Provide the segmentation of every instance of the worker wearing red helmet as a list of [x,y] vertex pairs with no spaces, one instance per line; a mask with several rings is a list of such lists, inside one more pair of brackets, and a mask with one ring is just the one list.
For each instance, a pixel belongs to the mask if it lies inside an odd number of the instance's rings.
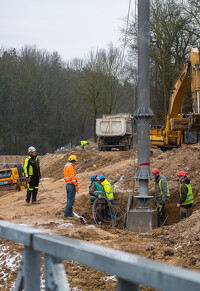
[[184,171],[180,171],[182,172],[179,172],[178,177],[181,184],[180,188],[179,197],[179,201],[177,205],[177,207],[180,207],[180,219],[183,219],[190,216],[192,213],[192,207],[194,200],[192,189],[190,182],[190,181],[187,177],[186,173]]
[[157,217],[158,227],[165,225],[165,221],[166,223],[164,208],[166,200],[170,197],[168,185],[168,182],[167,182],[165,177],[161,175],[160,174],[158,169],[153,169],[152,172],[153,177],[154,175],[155,182],[154,180],[155,194],[155,201],[157,212]]

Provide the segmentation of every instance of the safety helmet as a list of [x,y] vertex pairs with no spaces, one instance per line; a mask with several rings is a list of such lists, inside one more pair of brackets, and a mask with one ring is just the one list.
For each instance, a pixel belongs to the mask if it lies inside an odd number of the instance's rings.
[[77,163],[77,157],[75,155],[71,155],[70,157],[69,155],[68,161],[73,162],[71,161],[76,161]]
[[182,177],[180,176],[186,177],[187,176],[185,172],[184,171],[180,171],[182,172],[179,172],[178,177]]
[[91,181],[92,183],[97,175],[92,175],[90,179],[91,179]]
[[159,170],[157,169],[153,169],[152,171],[152,175],[159,174]]
[[100,179],[100,180],[105,179],[104,175],[98,175]]
[[87,144],[90,144],[89,140],[88,142],[87,140]]
[[28,149],[28,153],[35,152],[36,150],[36,148],[32,146],[31,145]]

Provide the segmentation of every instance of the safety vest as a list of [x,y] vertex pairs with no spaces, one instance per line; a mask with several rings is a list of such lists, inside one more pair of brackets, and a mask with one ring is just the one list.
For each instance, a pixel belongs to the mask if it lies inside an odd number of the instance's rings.
[[72,163],[68,162],[65,166],[64,171],[64,179],[67,184],[74,184],[76,187],[78,184],[78,179],[76,175],[76,173],[74,167]]
[[[187,197],[185,201],[181,204],[181,206],[184,205],[192,204],[194,202],[194,198],[193,196],[191,184],[185,184],[183,185],[187,186],[188,190]],[[181,184],[180,189],[180,198],[181,196],[181,186],[184,184]]]
[[[159,182],[159,186],[161,194],[162,195],[163,194],[162,187],[162,182],[160,178]],[[170,198],[170,195],[168,183],[166,180],[167,186],[167,197]],[[154,188],[155,186],[155,181],[154,183]]]
[[81,148],[82,146],[85,150],[87,143],[87,141],[81,141]]
[[105,179],[101,184],[103,185],[106,195],[106,198],[109,199],[114,199],[113,191],[110,183]]
[[36,175],[41,176],[39,162],[38,156],[37,156],[34,158],[30,156],[26,158],[24,164],[24,171],[25,177],[30,177],[28,176]]
[[[100,184],[94,181],[93,183],[96,185],[96,188],[94,192],[95,194],[102,195],[102,188],[101,188]],[[98,198],[91,195],[90,196],[90,200],[93,201],[97,199]],[[92,184],[92,182],[89,187],[90,188]]]

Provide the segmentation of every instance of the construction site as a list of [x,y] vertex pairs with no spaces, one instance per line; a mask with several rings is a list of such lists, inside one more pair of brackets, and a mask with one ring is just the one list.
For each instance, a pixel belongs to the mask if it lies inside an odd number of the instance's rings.
[[[53,154],[46,154],[41,160],[42,176],[39,189],[38,198],[39,204],[27,207],[25,202],[26,190],[18,192],[12,191],[0,191],[0,219],[18,224],[25,225],[63,236],[113,248],[161,262],[194,270],[200,271],[200,260],[199,256],[200,244],[200,237],[199,233],[200,225],[200,214],[199,207],[200,203],[199,190],[199,169],[198,160],[200,156],[200,145],[196,144],[172,150],[164,153],[156,148],[151,148],[151,168],[159,167],[168,181],[171,195],[170,199],[166,204],[167,225],[145,233],[129,232],[122,223],[116,227],[95,225],[93,220],[89,193],[90,177],[94,174],[104,174],[114,187],[114,195],[116,203],[125,215],[129,196],[138,194],[138,182],[134,182],[133,175],[137,165],[137,151],[122,152],[115,150],[108,152],[97,152],[96,144],[91,142],[85,150],[78,146],[69,151]],[[101,273],[74,262],[65,261],[64,263],[71,290],[116,290],[116,277]],[[23,246],[15,243],[0,239],[1,249],[0,253],[1,269],[0,290],[12,290],[17,276],[20,258]],[[63,169],[70,154],[76,154],[78,161],[76,166],[79,183],[79,191],[76,195],[74,211],[77,215],[72,219],[63,217],[64,210],[66,205],[66,197],[65,182],[63,178]],[[177,179],[178,171],[186,170],[193,186],[194,199],[193,212],[192,216],[179,222],[179,211],[177,205],[180,185]],[[149,193],[154,196],[153,180],[149,184]],[[153,290],[142,286],[140,290]],[[154,208],[154,198],[149,204]]]
[[[193,6],[199,11],[200,7],[191,1],[163,1],[135,1],[132,27],[129,22],[129,15],[131,11],[131,1],[129,1],[126,25],[122,30],[124,37],[124,43],[122,55],[110,45],[110,56],[104,51],[98,51],[98,58],[91,53],[91,61],[103,59],[101,62],[93,64],[90,68],[77,60],[64,66],[57,54],[53,52],[53,62],[48,66],[42,60],[27,66],[28,55],[32,50],[22,50],[22,57],[17,57],[15,50],[7,54],[15,65],[16,72],[2,70],[0,102],[4,105],[7,100],[8,111],[2,111],[2,120],[5,124],[0,137],[0,291],[24,291],[115,290],[122,291],[131,290],[196,291],[200,289],[199,273],[200,269],[200,192],[199,171],[200,145],[199,139],[200,125],[200,73],[198,20],[194,17]],[[168,38],[174,39],[168,29],[171,25],[171,17],[167,22],[168,15],[174,16],[174,7],[178,18],[181,10],[184,21],[188,19],[187,14],[193,17],[193,22],[177,40],[173,47],[167,50]],[[128,61],[131,49],[134,64],[130,63],[127,67],[132,76],[122,70],[125,54]],[[113,57],[118,59],[120,66],[117,65],[118,77],[110,74],[113,64]],[[183,54],[178,55],[182,35],[184,40],[189,39]],[[11,74],[21,78],[12,86],[6,84],[12,84]],[[184,23],[179,20],[171,26],[175,32],[178,24]],[[2,69],[6,59],[6,53],[2,51]],[[162,40],[162,30],[166,32],[167,38]],[[129,52],[125,52],[126,42],[129,42]],[[161,23],[156,20],[160,10]],[[34,60],[39,56],[34,51]],[[22,69],[18,75],[19,63]],[[21,108],[27,108],[22,115]],[[52,64],[57,66],[52,71]],[[194,34],[195,23],[198,24]],[[151,23],[153,16],[156,22]],[[34,100],[31,106],[29,100]],[[37,77],[33,81],[31,76]],[[191,34],[185,37],[186,32]],[[15,92],[20,92],[19,97]],[[164,23],[163,28],[159,24]],[[130,94],[131,99],[126,98]]]

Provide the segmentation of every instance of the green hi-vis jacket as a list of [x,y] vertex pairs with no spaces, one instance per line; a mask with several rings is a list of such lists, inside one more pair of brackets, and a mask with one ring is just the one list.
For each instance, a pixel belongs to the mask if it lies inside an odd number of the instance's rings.
[[180,187],[180,200],[181,198],[181,191],[182,185],[185,185],[188,189],[187,196],[184,202],[180,204],[182,205],[180,206],[189,205],[187,204],[192,204],[194,202],[194,198],[193,196],[191,184],[182,183]]
[[114,199],[113,191],[111,185],[108,181],[108,180],[105,179],[101,184],[103,185],[106,195],[106,198],[109,199]]
[[85,149],[88,143],[87,141],[81,141],[81,147],[83,147]]
[[[91,185],[94,184],[95,184],[96,188],[94,192],[94,193],[98,195],[102,195],[102,189],[100,184],[94,181],[94,182],[90,184],[89,188],[90,190]],[[93,201],[97,199],[97,197],[90,195],[90,200]]]
[[39,161],[38,156],[34,157],[33,157],[30,156],[26,158],[24,164],[24,173],[26,177],[35,176],[41,176]]
[[154,184],[155,190],[155,197],[156,205],[160,204],[161,205],[165,204],[166,200],[169,199],[170,195],[169,191],[168,182],[167,182],[165,177],[161,175],[159,175],[155,180]]

